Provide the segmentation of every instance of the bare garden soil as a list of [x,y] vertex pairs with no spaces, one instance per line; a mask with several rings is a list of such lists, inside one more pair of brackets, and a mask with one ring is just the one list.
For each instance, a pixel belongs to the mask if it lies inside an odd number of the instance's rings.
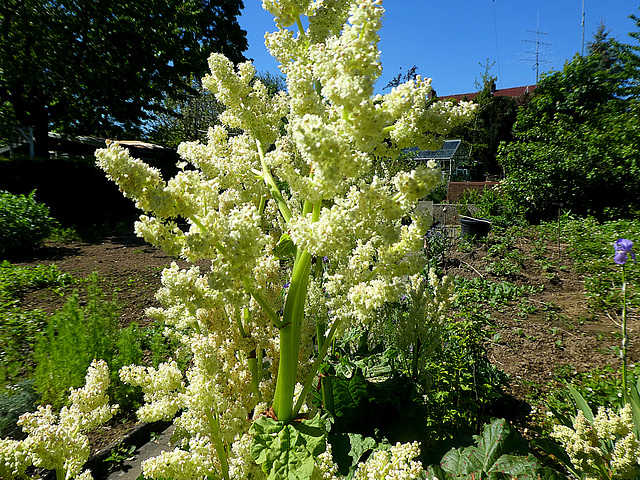
[[[507,394],[521,405],[536,403],[536,397],[560,385],[553,382],[556,372],[563,367],[575,372],[582,372],[609,364],[617,368],[621,362],[611,351],[611,347],[620,344],[619,329],[614,322],[616,318],[590,310],[584,290],[584,278],[577,274],[566,250],[568,245],[548,245],[549,260],[560,261],[544,272],[531,258],[532,242],[523,237],[513,245],[521,254],[520,273],[504,277],[492,276],[486,269],[487,244],[480,242],[472,249],[455,250],[447,256],[444,266],[445,274],[471,279],[481,277],[485,279],[538,287],[536,293],[528,294],[528,302],[537,307],[534,312],[523,315],[515,304],[489,312],[494,321],[494,329],[487,333],[486,347],[489,360],[510,376]],[[134,236],[110,237],[98,243],[47,244],[29,257],[10,259],[13,263],[21,265],[56,264],[60,270],[81,279],[96,271],[102,279],[104,292],[113,292],[122,308],[120,321],[123,327],[133,321],[144,327],[152,321],[145,314],[146,307],[159,306],[153,294],[160,287],[161,270],[175,260]],[[92,440],[94,452],[108,448],[135,426],[135,418],[121,418],[100,429]],[[28,293],[23,300],[23,308],[37,308],[51,314],[65,303],[65,297],[44,289]],[[640,360],[640,345],[637,338],[639,324],[637,311],[629,311],[630,343],[629,364]],[[183,267],[188,264],[178,261]]]

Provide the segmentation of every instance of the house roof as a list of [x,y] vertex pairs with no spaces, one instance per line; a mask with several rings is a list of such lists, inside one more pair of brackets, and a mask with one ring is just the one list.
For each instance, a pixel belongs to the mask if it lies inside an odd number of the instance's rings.
[[453,140],[445,140],[442,147],[440,149],[432,151],[423,151],[415,147],[407,149],[408,152],[416,155],[412,158],[415,160],[429,160],[433,159],[444,160],[449,160],[453,158],[458,150],[462,142],[458,139]]
[[[537,85],[530,85],[526,86],[523,86],[500,89],[493,91],[493,96],[499,96],[518,97],[523,95],[529,93],[533,92],[537,87]],[[450,95],[439,97],[438,98],[442,100],[453,99],[457,100],[461,100],[465,99],[470,101],[474,99],[480,92],[473,92],[475,93],[470,93]]]

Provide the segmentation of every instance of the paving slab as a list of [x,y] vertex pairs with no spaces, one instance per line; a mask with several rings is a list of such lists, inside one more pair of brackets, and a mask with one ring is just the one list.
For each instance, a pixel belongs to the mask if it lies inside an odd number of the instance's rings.
[[[141,465],[144,460],[154,457],[164,450],[174,449],[169,446],[171,434],[173,430],[172,422],[160,421],[159,422],[139,424],[125,436],[100,451],[91,457],[83,467],[90,470],[95,480],[137,480],[142,473]],[[128,446],[132,445],[137,446],[132,459],[123,463],[117,470],[109,472],[105,459],[109,457],[113,449],[117,449],[119,445]],[[43,480],[55,480],[55,470],[46,470],[38,473]]]

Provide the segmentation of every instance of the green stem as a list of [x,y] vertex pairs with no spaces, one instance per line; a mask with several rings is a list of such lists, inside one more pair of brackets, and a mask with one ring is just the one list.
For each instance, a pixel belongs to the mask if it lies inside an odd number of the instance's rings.
[[417,381],[418,375],[418,369],[419,351],[421,347],[420,341],[418,338],[417,340],[413,345],[412,369],[412,378]]
[[281,328],[285,325],[280,319],[278,315],[273,310],[264,298],[257,292],[250,288],[248,281],[244,280],[243,283],[246,292],[253,297],[265,313],[277,328]]
[[198,218],[194,216],[190,216],[189,218],[194,224],[198,226],[203,233],[207,231],[206,227],[200,222]]
[[[306,299],[311,265],[311,255],[306,251],[298,249],[294,263],[290,284],[284,306],[281,325],[279,329],[280,333],[280,357],[273,408],[278,420],[286,423],[291,421],[296,417],[293,413],[293,401],[297,376],[298,358],[300,346],[301,327],[304,316],[304,307]],[[318,221],[320,214],[320,203],[315,205],[306,201],[303,208],[303,214],[312,213],[312,221]]]
[[292,215],[291,211],[283,197],[266,163],[264,150],[260,141],[256,138],[256,143],[262,167],[262,176],[266,185],[270,192],[272,197],[276,202],[281,213],[285,221],[288,223]]
[[57,468],[56,471],[56,480],[65,480],[65,478],[66,476],[63,468]]
[[247,335],[243,327],[242,316],[240,311],[240,307],[236,304],[235,309],[236,324],[242,337],[243,338],[247,338]]
[[342,321],[339,319],[335,319],[328,334],[322,343],[322,346],[319,350],[318,355],[313,364],[303,387],[303,389],[296,403],[293,413],[294,418],[298,413],[310,388],[322,362],[323,362],[329,347],[331,344],[337,328]]
[[301,21],[300,16],[298,16],[298,17],[296,20],[296,24],[298,28],[301,35],[302,36],[306,35],[305,34],[305,31]]
[[[247,361],[252,377],[252,390],[256,397],[260,398],[259,386],[261,379],[261,372],[258,367],[259,365],[258,360],[256,357],[256,348],[247,353]],[[250,312],[248,307],[244,307],[241,315],[239,306],[235,306],[235,310],[236,322],[242,338],[249,338],[243,327],[243,321],[248,322],[250,318]]]
[[220,427],[218,417],[213,415],[213,412],[208,408],[205,413],[212,432],[212,437],[217,455],[220,461],[222,471],[222,475],[225,480],[229,480],[229,469],[226,449],[222,441],[220,434]]
[[627,377],[627,349],[628,345],[627,326],[627,313],[626,290],[625,265],[622,265],[622,289],[623,299],[622,322],[622,343],[621,348],[622,369],[623,399],[626,405],[628,402]]
[[[335,416],[335,406],[333,394],[332,381],[331,377],[327,376],[321,376],[320,382],[323,404],[324,408],[330,412],[331,414]],[[321,351],[325,341],[326,330],[326,326],[325,322],[319,319],[316,319],[316,330],[318,349],[319,353]]]
[[259,386],[261,379],[261,369],[259,368],[262,364],[258,360],[255,348],[249,354],[247,361],[252,377],[252,390],[259,402],[261,397]]
[[[334,401],[332,380],[330,376],[321,376],[320,380],[321,390],[324,408],[329,411],[333,415],[335,415],[335,405]],[[316,316],[316,332],[318,351],[321,350],[325,340],[326,330],[326,322],[318,316]],[[316,258],[315,268],[313,274],[315,280],[321,282],[323,273],[323,266],[322,259]]]
[[311,262],[311,256],[308,252],[302,251],[294,263],[291,281],[287,295],[283,315],[282,326],[280,330],[280,359],[277,377],[273,408],[279,421],[288,422],[295,418],[292,414],[293,400],[297,375],[298,357],[300,342],[299,334],[301,321],[300,312],[304,313],[304,304]]

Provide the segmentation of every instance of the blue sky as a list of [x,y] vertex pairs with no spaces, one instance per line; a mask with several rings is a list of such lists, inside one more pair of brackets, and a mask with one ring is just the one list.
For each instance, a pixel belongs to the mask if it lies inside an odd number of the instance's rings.
[[[495,62],[490,73],[498,78],[497,87],[502,88],[536,84],[536,36],[539,40],[538,53],[539,73],[561,69],[566,61],[582,50],[582,0],[391,0],[384,0],[385,14],[380,45],[383,73],[376,87],[377,93],[385,93],[384,86],[396,75],[416,65],[418,74],[433,79],[433,86],[439,95],[474,92],[488,61]],[[629,14],[640,16],[639,2],[632,0],[584,0],[585,20],[585,48],[602,20],[611,31],[611,35],[624,43],[638,44],[626,34],[636,28]],[[271,16],[263,10],[261,0],[244,0],[245,7],[239,20],[241,27],[246,30],[249,48],[245,55],[253,60],[258,72],[279,73],[276,61],[268,54],[263,41],[264,32],[276,29]]]

